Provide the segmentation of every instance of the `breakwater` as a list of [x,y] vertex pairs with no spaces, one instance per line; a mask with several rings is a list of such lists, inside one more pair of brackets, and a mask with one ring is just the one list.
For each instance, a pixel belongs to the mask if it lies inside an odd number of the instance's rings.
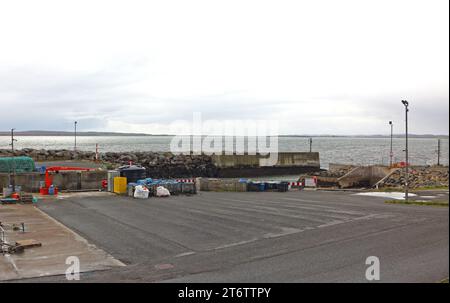
[[103,164],[105,168],[112,169],[122,165],[132,163],[141,165],[147,169],[147,175],[157,178],[164,178],[173,177],[177,178],[188,177],[239,177],[265,175],[295,174],[320,170],[319,154],[302,152],[296,153],[279,153],[274,164],[267,166],[261,165],[261,161],[267,157],[256,155],[213,155],[175,154],[168,152],[107,152],[98,154],[88,151],[55,150],[33,149],[27,148],[13,151],[5,149],[0,150],[0,157],[23,156],[27,156],[32,158],[37,162],[66,161],[97,161]]
[[[329,163],[337,163],[359,165],[388,165],[390,161],[390,138],[358,137],[314,137],[312,143],[312,151],[320,153],[321,168],[329,169]],[[137,151],[146,152],[169,152],[172,136],[92,136],[77,137],[77,146],[79,150],[88,151],[95,151],[97,143],[101,152],[133,152]],[[20,149],[27,148],[52,150],[57,149],[73,150],[74,136],[16,136],[15,148]],[[411,165],[433,165],[437,163],[437,138],[409,138],[409,158]],[[309,151],[309,137],[283,136],[278,139],[279,152],[296,152]],[[393,145],[394,162],[404,161],[405,139],[394,137]],[[446,138],[441,140],[441,164],[448,165],[449,153],[449,140]],[[0,149],[8,149],[11,138],[7,136],[0,136]]]

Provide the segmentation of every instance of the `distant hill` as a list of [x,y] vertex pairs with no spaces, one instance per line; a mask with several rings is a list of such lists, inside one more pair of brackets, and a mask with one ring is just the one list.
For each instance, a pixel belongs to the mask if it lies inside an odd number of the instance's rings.
[[[61,131],[47,131],[34,130],[30,131],[14,131],[15,136],[73,136],[75,132]],[[162,134],[154,135],[156,134],[133,133],[107,132],[95,132],[77,132],[77,136],[175,136],[168,134]],[[388,138],[388,135],[314,135],[279,135],[279,137],[292,137],[307,138],[314,137],[318,138],[323,137],[350,138]],[[449,135],[416,134],[415,134],[410,134],[409,137],[412,138],[435,138],[448,139]],[[10,136],[10,131],[0,131],[0,136]],[[404,134],[394,134],[393,137],[396,138],[404,138]]]
[[[44,131],[35,130],[31,131],[14,131],[15,136],[73,136],[75,132],[59,131]],[[109,132],[77,132],[77,136],[155,136],[155,135],[140,133],[129,133]],[[11,134],[10,131],[0,131],[0,136],[8,136]],[[163,136],[162,134],[157,136]]]
[[[317,137],[315,138],[325,137],[346,138],[388,138],[391,136],[387,135],[281,135],[278,137],[301,137],[308,138],[313,137],[311,138]],[[443,135],[421,134],[408,134],[409,138],[428,138],[445,139],[449,139],[449,135]],[[406,136],[403,134],[395,134],[394,133],[393,138],[403,138]]]

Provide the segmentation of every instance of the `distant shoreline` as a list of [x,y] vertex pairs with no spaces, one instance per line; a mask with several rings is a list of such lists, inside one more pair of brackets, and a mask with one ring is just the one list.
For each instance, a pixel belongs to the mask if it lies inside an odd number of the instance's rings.
[[[16,136],[73,136],[75,132],[53,131],[15,131],[14,134]],[[77,132],[77,136],[172,136],[168,134],[162,134],[158,135],[138,133],[129,133],[107,132]],[[0,136],[9,136],[12,134],[7,131],[0,131]]]
[[[108,136],[115,137],[128,137],[132,136],[139,137],[172,137],[176,135],[170,134],[155,134],[133,133],[104,132],[77,132],[77,136],[81,137],[85,137],[89,136],[94,137]],[[309,138],[388,138],[391,136],[385,135],[280,135],[277,137],[286,137]],[[58,131],[17,131],[13,134],[18,137],[33,136],[72,136],[75,134],[72,132]],[[419,138],[442,139],[449,139],[449,135],[416,134],[410,134],[409,137],[412,138]],[[10,136],[10,132],[4,131],[0,131],[0,136]],[[404,138],[404,134],[394,134],[392,138]]]

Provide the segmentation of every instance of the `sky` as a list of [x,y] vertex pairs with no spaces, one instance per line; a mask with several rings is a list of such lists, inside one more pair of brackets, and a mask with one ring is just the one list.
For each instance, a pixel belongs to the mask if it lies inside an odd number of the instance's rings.
[[243,0],[207,1],[110,1],[47,1],[0,0],[0,130],[71,130],[76,119],[79,131],[108,131],[162,134],[170,132],[172,123],[179,120],[192,121],[194,112],[199,112],[204,120],[272,120],[278,122],[280,134],[352,135],[389,133],[388,120],[394,121],[394,133],[404,132],[404,108],[400,101],[405,98],[410,104],[410,132],[418,134],[449,134],[449,0],[379,0],[249,1]]

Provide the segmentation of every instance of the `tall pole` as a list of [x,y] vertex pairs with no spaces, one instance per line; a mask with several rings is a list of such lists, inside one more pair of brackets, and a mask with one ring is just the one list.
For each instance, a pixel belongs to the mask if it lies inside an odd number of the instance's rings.
[[408,201],[409,189],[409,164],[408,143],[408,117],[409,107],[408,109],[409,104],[407,100],[402,100],[402,102],[405,107],[405,157],[406,161],[405,166],[405,179],[406,177],[405,184],[405,200]]
[[392,167],[393,163],[393,122],[391,121],[389,121],[391,133],[390,136],[390,167]]
[[12,168],[11,183],[13,192],[14,192],[16,187],[15,184],[15,177],[16,171],[14,155],[14,142],[18,140],[14,139],[14,128],[12,128],[11,131],[11,141],[10,146],[11,144],[12,158],[13,156],[12,165],[13,166]]
[[309,138],[309,151],[311,154],[312,150],[312,138]]
[[440,153],[441,141],[442,140],[438,139],[438,143],[437,156],[437,164],[439,167],[440,163]]
[[15,131],[14,127],[12,130],[11,128],[11,144],[10,142],[12,152],[14,153],[14,142],[18,140],[14,139],[14,129]]
[[77,146],[77,121],[75,121],[74,124],[74,149],[76,152]]

